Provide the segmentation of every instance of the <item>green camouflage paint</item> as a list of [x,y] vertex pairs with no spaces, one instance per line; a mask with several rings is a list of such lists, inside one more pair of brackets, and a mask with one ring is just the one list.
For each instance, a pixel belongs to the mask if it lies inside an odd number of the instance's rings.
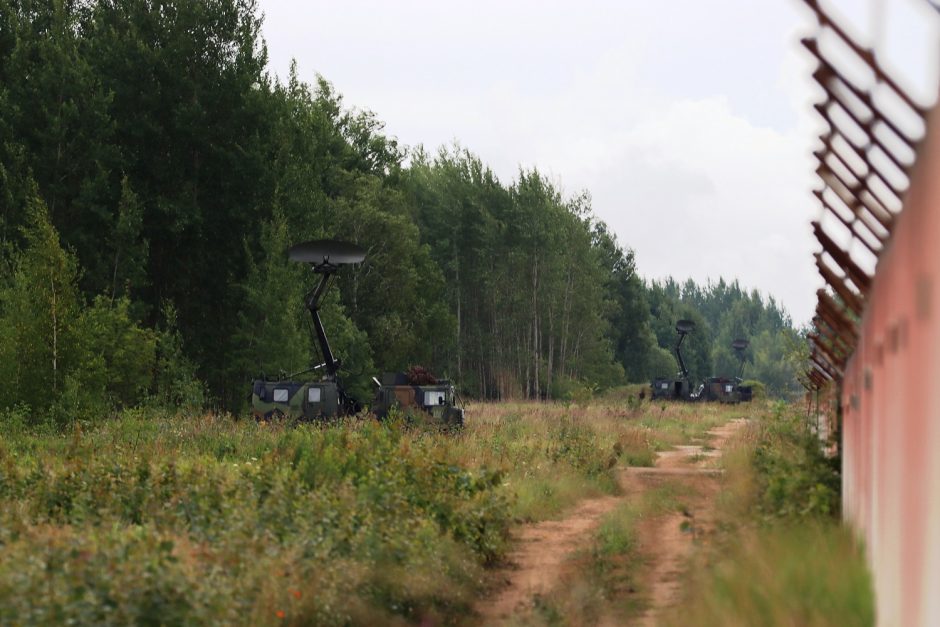
[[335,382],[326,381],[314,382],[274,381],[262,381],[258,380],[253,383],[252,396],[252,415],[259,420],[265,420],[282,417],[298,420],[313,420],[336,417],[339,412],[338,394]]

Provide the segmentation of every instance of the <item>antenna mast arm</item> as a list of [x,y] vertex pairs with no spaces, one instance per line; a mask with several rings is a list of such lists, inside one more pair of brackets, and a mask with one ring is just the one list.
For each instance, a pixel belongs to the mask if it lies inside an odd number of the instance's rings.
[[680,367],[680,373],[683,377],[683,378],[689,379],[689,374],[681,354],[680,348],[683,341],[686,335],[685,333],[681,333],[678,341],[675,347],[675,351]]
[[324,365],[330,376],[335,378],[339,368],[339,362],[335,359],[330,347],[319,313],[319,305],[331,279],[333,273],[336,270],[325,267],[323,269],[317,268],[317,271],[323,275],[319,284],[308,296],[306,301],[306,305],[311,314],[324,361]]

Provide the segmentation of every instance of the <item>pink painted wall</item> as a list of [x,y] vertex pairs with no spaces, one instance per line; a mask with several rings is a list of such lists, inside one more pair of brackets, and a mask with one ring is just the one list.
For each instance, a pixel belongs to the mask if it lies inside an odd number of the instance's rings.
[[936,108],[928,121],[928,135],[921,148],[904,205],[887,250],[881,254],[860,330],[860,341],[847,366],[843,389],[843,516],[865,541],[876,590],[878,624],[885,626],[940,625],[940,117]]

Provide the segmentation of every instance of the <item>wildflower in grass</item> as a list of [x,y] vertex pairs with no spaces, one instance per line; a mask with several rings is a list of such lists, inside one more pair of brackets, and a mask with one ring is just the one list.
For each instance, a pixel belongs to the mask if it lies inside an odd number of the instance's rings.
[[286,615],[286,613],[282,610],[277,610],[275,613],[276,617],[280,619],[284,619]]
[[290,592],[295,599],[300,599],[302,595],[300,590],[296,589],[294,589],[290,590]]

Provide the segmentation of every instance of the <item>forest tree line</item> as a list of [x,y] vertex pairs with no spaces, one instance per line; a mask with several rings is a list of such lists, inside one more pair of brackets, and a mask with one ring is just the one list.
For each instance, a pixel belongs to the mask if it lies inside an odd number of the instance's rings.
[[760,379],[779,394],[793,388],[793,365],[787,358],[801,343],[788,315],[775,301],[733,283],[643,282],[632,252],[593,213],[588,192],[566,197],[540,171],[521,169],[512,181],[502,181],[473,152],[454,145],[431,152],[399,145],[373,113],[348,107],[326,79],[303,83],[295,66],[284,83],[269,70],[259,11],[253,0],[212,0],[208,2],[129,0],[68,1],[0,0],[0,378],[0,407],[22,406],[63,417],[153,402],[244,407],[250,377],[303,371],[320,360],[302,297],[314,284],[308,268],[287,261],[288,246],[308,239],[331,238],[355,242],[369,252],[365,263],[344,269],[321,312],[348,388],[362,400],[370,396],[370,376],[419,363],[455,380],[466,395],[485,398],[561,398],[577,387],[604,388],[676,373],[674,320],[683,316],[699,323],[686,351],[693,375],[734,374],[739,366],[729,347],[735,336],[751,339],[746,376]]

